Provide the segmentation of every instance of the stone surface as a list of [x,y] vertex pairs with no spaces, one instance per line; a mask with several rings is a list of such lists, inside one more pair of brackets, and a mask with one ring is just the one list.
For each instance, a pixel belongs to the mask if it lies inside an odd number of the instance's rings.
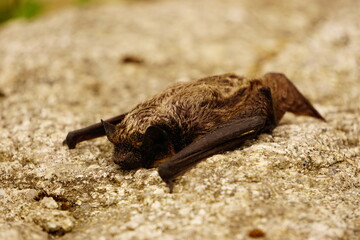
[[10,222],[6,223],[0,223],[0,239],[8,240],[6,239],[17,240],[27,239],[38,240],[46,240],[48,239],[48,235],[47,233],[42,231],[40,227],[35,225],[36,224],[30,224],[22,222]]
[[74,226],[74,220],[75,220],[68,211],[52,210],[47,210],[41,209],[30,214],[30,218],[34,223],[38,225],[46,232],[57,235],[62,235],[72,230]]
[[55,200],[51,197],[44,197],[40,202],[41,206],[49,209],[57,209],[59,206]]
[[[330,1],[269,1],[171,0],[167,1],[129,1],[90,6],[85,8],[71,8],[44,16],[31,22],[12,21],[1,27],[0,32],[0,239],[249,239],[260,232],[263,239],[360,239],[360,149],[359,145],[360,127],[360,28],[359,1],[338,0]],[[310,118],[287,115],[272,134],[264,134],[234,151],[216,155],[203,162],[179,179],[174,194],[170,194],[154,169],[141,169],[137,171],[121,171],[111,161],[111,146],[104,138],[82,143],[75,150],[69,150],[61,144],[67,132],[129,110],[138,103],[172,83],[228,72],[233,72],[249,76],[262,74],[269,71],[284,72],[314,104],[327,120],[326,124]]]

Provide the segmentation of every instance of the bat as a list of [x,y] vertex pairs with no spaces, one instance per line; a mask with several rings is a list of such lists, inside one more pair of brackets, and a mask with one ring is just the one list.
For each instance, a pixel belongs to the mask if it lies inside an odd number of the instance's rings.
[[63,143],[71,149],[75,148],[77,143],[106,135],[108,140],[114,145],[113,160],[122,169],[133,169],[158,167],[158,173],[168,186],[170,191],[173,191],[174,180],[179,177],[202,160],[215,154],[239,147],[245,141],[263,133],[271,133],[286,112],[313,117],[323,121],[325,120],[306,98],[302,95],[288,78],[282,73],[268,73],[261,77],[252,79],[230,73],[203,78],[195,81],[174,84],[158,94],[138,105],[131,111],[84,128],[69,132]]

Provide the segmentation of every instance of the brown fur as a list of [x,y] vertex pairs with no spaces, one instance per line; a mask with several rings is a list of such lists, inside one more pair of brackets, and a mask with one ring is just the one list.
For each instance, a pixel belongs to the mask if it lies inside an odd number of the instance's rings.
[[116,133],[112,138],[114,143],[122,143],[126,142],[130,145],[140,147],[141,143],[141,137],[149,126],[154,125],[166,125],[173,129],[180,129],[180,137],[186,143],[192,142],[193,140],[210,131],[220,124],[225,122],[232,118],[240,112],[246,115],[246,112],[251,111],[251,107],[242,104],[249,99],[254,88],[257,88],[263,84],[258,80],[252,80],[243,78],[233,74],[226,74],[205,78],[191,82],[174,84],[152,98],[136,106],[124,119],[121,123],[116,126]]

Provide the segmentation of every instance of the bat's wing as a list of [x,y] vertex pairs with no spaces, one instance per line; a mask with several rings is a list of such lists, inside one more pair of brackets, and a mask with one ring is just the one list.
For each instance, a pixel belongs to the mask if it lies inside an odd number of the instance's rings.
[[172,192],[174,178],[175,178],[183,174],[197,163],[210,156],[237,147],[246,140],[255,137],[263,128],[266,122],[266,118],[261,116],[240,119],[236,119],[218,128],[212,132],[206,135],[197,141],[192,143],[180,151],[168,161],[161,164],[158,169],[160,177],[167,183],[170,189],[170,192]]
[[[66,138],[63,142],[64,145],[68,145],[69,149],[71,149],[75,148],[77,143],[99,137],[105,136],[106,134],[105,130],[103,126],[103,123],[100,122],[81,129],[75,130],[68,133]],[[109,123],[116,124],[120,123],[125,117],[128,114],[126,113],[106,120],[105,121]]]
[[319,119],[325,121],[325,120],[320,114],[312,105],[307,98],[305,98],[289,79],[283,74],[279,73],[268,73],[263,76],[262,82],[267,86],[270,87],[275,108],[275,112],[276,120],[279,121],[286,112],[291,112],[297,115],[302,115],[314,117]]
[[190,144],[167,161],[159,165],[158,171],[160,176],[168,185],[171,193],[173,186],[173,180],[184,173],[200,161],[214,154],[233,149],[241,145],[245,140],[253,138],[257,135],[265,131],[270,131],[275,127],[276,123],[274,117],[273,106],[272,102],[271,91],[269,87],[261,87],[255,95],[257,101],[254,101],[252,106],[249,106],[254,109],[262,109],[262,111],[258,111],[254,110],[254,116],[242,117],[237,117],[228,122],[223,124],[211,132],[205,135],[198,140]]

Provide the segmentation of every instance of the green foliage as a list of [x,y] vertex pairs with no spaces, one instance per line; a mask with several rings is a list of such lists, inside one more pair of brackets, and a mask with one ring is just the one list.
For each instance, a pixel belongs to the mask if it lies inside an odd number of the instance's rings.
[[39,15],[40,13],[55,9],[60,9],[65,6],[73,4],[85,5],[91,2],[97,3],[101,3],[115,1],[137,1],[135,0],[56,0],[51,1],[47,0],[0,0],[0,24],[10,19],[14,18],[18,18],[31,19]]
[[5,21],[12,17],[12,14],[6,9],[0,8],[0,23]]
[[41,11],[43,8],[43,3],[37,0],[5,0],[5,2],[1,3],[0,6],[0,22],[3,22],[9,19],[14,18],[20,18],[31,19],[38,15]]
[[25,1],[20,1],[20,3],[14,11],[14,16],[12,17],[17,17],[29,19],[33,18],[37,15],[39,14],[43,7],[43,4],[36,0],[23,0]]

